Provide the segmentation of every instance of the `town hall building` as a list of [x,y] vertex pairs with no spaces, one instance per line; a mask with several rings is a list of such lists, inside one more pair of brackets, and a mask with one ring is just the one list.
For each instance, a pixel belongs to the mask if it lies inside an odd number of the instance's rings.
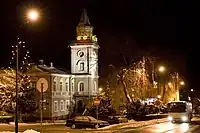
[[45,84],[40,82],[46,82],[47,89],[43,91],[43,118],[51,118],[58,119],[62,118],[72,112],[84,113],[83,112],[86,106],[89,101],[94,98],[98,95],[98,51],[99,47],[97,43],[97,39],[93,32],[93,27],[91,25],[85,9],[83,12],[81,16],[80,21],[76,28],[76,40],[72,41],[70,45],[71,51],[71,72],[69,73],[64,70],[59,69],[53,66],[53,63],[49,66],[46,65],[41,61],[39,65],[35,65],[31,70],[29,74],[31,78],[31,87],[36,88],[37,92],[37,104],[40,104],[41,97],[41,93],[40,84]]

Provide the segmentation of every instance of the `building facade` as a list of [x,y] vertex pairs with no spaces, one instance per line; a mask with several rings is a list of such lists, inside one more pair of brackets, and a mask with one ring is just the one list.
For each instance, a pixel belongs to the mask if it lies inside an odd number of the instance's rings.
[[[69,73],[63,70],[60,70],[52,65],[48,66],[42,63],[39,65],[34,66],[33,70],[30,70],[29,74],[32,78],[31,81],[31,85],[37,89],[38,80],[42,78],[46,80],[48,84],[48,88],[43,94],[43,106],[44,104],[43,113],[43,117],[47,118],[60,119],[69,114],[70,112],[83,113],[85,107],[89,101],[93,98],[97,96],[98,92],[98,51],[99,47],[97,43],[97,39],[95,35],[93,35],[93,28],[90,23],[85,9],[81,16],[80,22],[76,28],[77,35],[76,40],[72,41],[70,45],[71,51],[71,72]],[[37,91],[37,98],[38,104],[40,104],[41,96],[41,92]]]
[[[39,118],[42,111],[42,117],[45,119],[61,119],[73,112],[74,113],[83,113],[85,107],[91,99],[96,97],[98,94],[98,51],[99,47],[97,43],[97,39],[95,35],[93,35],[93,28],[89,21],[86,11],[87,10],[83,10],[83,12],[81,16],[80,21],[76,28],[76,40],[72,41],[70,45],[71,51],[71,69],[70,73],[65,70],[54,67],[52,62],[50,65],[45,65],[42,60],[41,60],[39,65],[31,65],[32,67],[28,72],[28,76],[30,76],[30,87],[35,89],[36,96],[36,100],[37,112]],[[0,71],[0,76],[6,76],[6,73]]]

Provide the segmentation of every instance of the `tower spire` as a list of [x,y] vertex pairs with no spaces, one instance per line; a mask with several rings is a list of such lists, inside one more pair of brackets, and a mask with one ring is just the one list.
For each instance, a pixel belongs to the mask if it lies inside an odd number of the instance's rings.
[[79,24],[90,25],[91,25],[88,17],[86,9],[84,8],[80,19]]

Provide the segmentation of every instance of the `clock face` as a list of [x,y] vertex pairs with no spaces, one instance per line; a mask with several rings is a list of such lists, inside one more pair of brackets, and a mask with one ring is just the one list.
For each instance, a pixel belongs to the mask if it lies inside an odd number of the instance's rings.
[[84,56],[84,52],[82,51],[78,51],[78,55],[79,57],[83,57]]

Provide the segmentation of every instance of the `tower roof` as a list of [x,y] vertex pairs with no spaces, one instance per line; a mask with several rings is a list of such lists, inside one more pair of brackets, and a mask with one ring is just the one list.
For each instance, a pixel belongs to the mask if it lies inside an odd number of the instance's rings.
[[86,9],[83,9],[83,11],[80,19],[79,24],[90,25],[91,25],[88,17]]

